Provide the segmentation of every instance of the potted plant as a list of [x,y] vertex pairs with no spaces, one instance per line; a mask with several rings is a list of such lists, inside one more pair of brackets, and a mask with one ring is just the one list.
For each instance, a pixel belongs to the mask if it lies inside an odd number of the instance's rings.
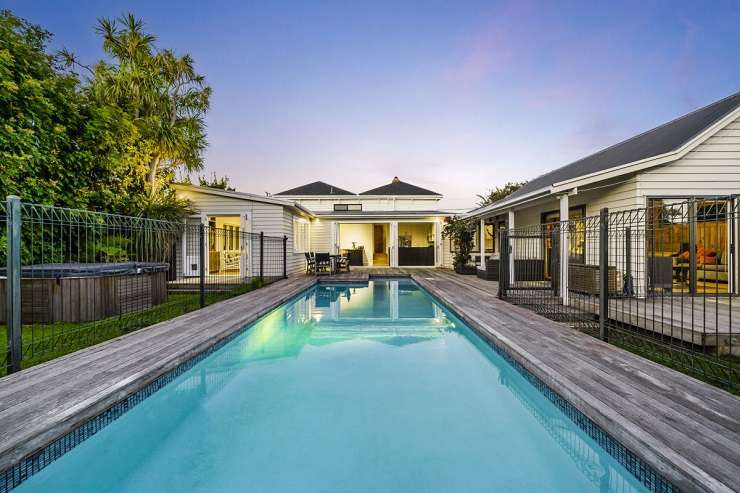
[[471,259],[470,254],[473,248],[473,243],[475,232],[475,225],[472,221],[460,218],[456,216],[447,219],[443,228],[442,236],[451,239],[456,247],[453,259],[454,271],[460,274],[476,275],[477,267],[473,264],[469,263]]

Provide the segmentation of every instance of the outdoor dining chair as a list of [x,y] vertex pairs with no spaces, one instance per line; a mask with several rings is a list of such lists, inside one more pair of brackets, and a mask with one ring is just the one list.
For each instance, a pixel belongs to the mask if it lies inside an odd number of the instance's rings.
[[313,252],[305,252],[304,255],[305,255],[306,263],[306,273],[308,274],[317,272],[316,271],[316,261]]
[[328,253],[316,253],[315,258],[315,270],[316,274],[332,274],[332,267],[331,255]]

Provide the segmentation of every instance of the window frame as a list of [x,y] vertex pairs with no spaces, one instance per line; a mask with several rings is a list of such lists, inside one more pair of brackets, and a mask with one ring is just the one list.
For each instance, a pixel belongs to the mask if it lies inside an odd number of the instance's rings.
[[294,253],[305,253],[310,251],[310,223],[305,219],[297,217],[293,217],[293,249]]

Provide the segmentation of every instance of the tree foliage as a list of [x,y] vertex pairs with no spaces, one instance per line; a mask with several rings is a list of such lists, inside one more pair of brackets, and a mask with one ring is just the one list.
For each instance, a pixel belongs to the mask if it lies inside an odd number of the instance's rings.
[[[183,167],[189,172],[201,170],[203,166],[202,154],[207,145],[204,116],[209,107],[211,89],[206,85],[204,77],[196,72],[191,55],[177,56],[171,49],[158,50],[154,44],[156,37],[144,31],[143,22],[130,14],[119,19],[100,19],[97,31],[103,39],[103,49],[111,57],[112,62],[100,61],[92,68],[91,93],[99,102],[125,109],[130,115],[140,134],[139,147],[145,159],[148,191],[150,195],[156,194],[178,168]],[[74,59],[67,57],[68,61],[74,63]]]
[[199,185],[202,187],[206,187],[219,189],[229,191],[235,191],[235,188],[230,186],[230,180],[228,176],[218,177],[215,172],[209,177],[207,176],[199,176]]
[[136,132],[115,108],[102,108],[88,103],[77,91],[79,80],[73,75],[65,74],[56,69],[54,57],[45,52],[51,34],[14,16],[8,10],[0,12],[0,163],[0,192],[2,196],[14,194],[27,201],[76,207],[96,206],[105,207],[116,203],[116,194],[111,192],[111,188],[125,188],[128,184],[125,157],[130,143]]
[[173,51],[156,49],[154,36],[144,32],[143,23],[130,15],[118,20],[101,20],[97,29],[109,60],[85,65],[66,49],[54,56],[46,51],[52,34],[6,11],[0,11],[0,172],[0,195],[16,194],[26,201],[152,217],[174,218],[188,212],[188,203],[178,200],[169,186],[178,170],[194,171],[202,168],[202,153],[206,146],[204,115],[208,108],[211,91],[189,55],[177,56]]
[[507,182],[505,185],[491,189],[485,194],[478,194],[479,201],[478,204],[480,207],[485,206],[498,201],[510,195],[527,183],[525,182]]
[[474,238],[476,230],[476,226],[473,221],[455,216],[446,220],[442,230],[442,237],[451,239],[454,242],[456,249],[453,260],[454,267],[460,267],[466,265],[469,261],[473,246]]

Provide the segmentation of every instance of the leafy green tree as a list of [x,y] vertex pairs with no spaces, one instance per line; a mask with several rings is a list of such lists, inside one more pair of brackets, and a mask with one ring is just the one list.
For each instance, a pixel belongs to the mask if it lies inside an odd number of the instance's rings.
[[0,11],[0,163],[0,195],[16,194],[26,201],[72,207],[113,210],[122,205],[134,181],[130,172],[132,143],[137,139],[137,130],[124,113],[113,107],[103,107],[89,102],[79,91],[79,79],[73,74],[62,73],[54,57],[45,51],[52,34],[6,11]]
[[478,204],[480,207],[485,206],[498,201],[510,195],[527,183],[525,182],[507,182],[505,185],[491,189],[485,194],[478,194],[479,201]]
[[89,93],[99,103],[113,106],[127,112],[138,131],[137,153],[146,172],[147,192],[152,197],[168,185],[177,169],[183,168],[188,172],[201,170],[203,166],[202,154],[207,145],[204,116],[209,107],[211,89],[206,85],[204,77],[196,72],[191,55],[177,56],[173,51],[156,49],[154,36],[145,32],[143,22],[130,14],[120,19],[100,19],[97,31],[103,39],[103,49],[111,58],[112,62],[100,61],[91,67],[81,64],[70,52],[63,52],[62,56],[69,67],[81,67],[89,73]]
[[218,177],[214,171],[211,177],[203,176],[199,176],[199,185],[202,187],[214,188],[229,191],[235,191],[236,189],[230,186],[230,180],[228,176]]

